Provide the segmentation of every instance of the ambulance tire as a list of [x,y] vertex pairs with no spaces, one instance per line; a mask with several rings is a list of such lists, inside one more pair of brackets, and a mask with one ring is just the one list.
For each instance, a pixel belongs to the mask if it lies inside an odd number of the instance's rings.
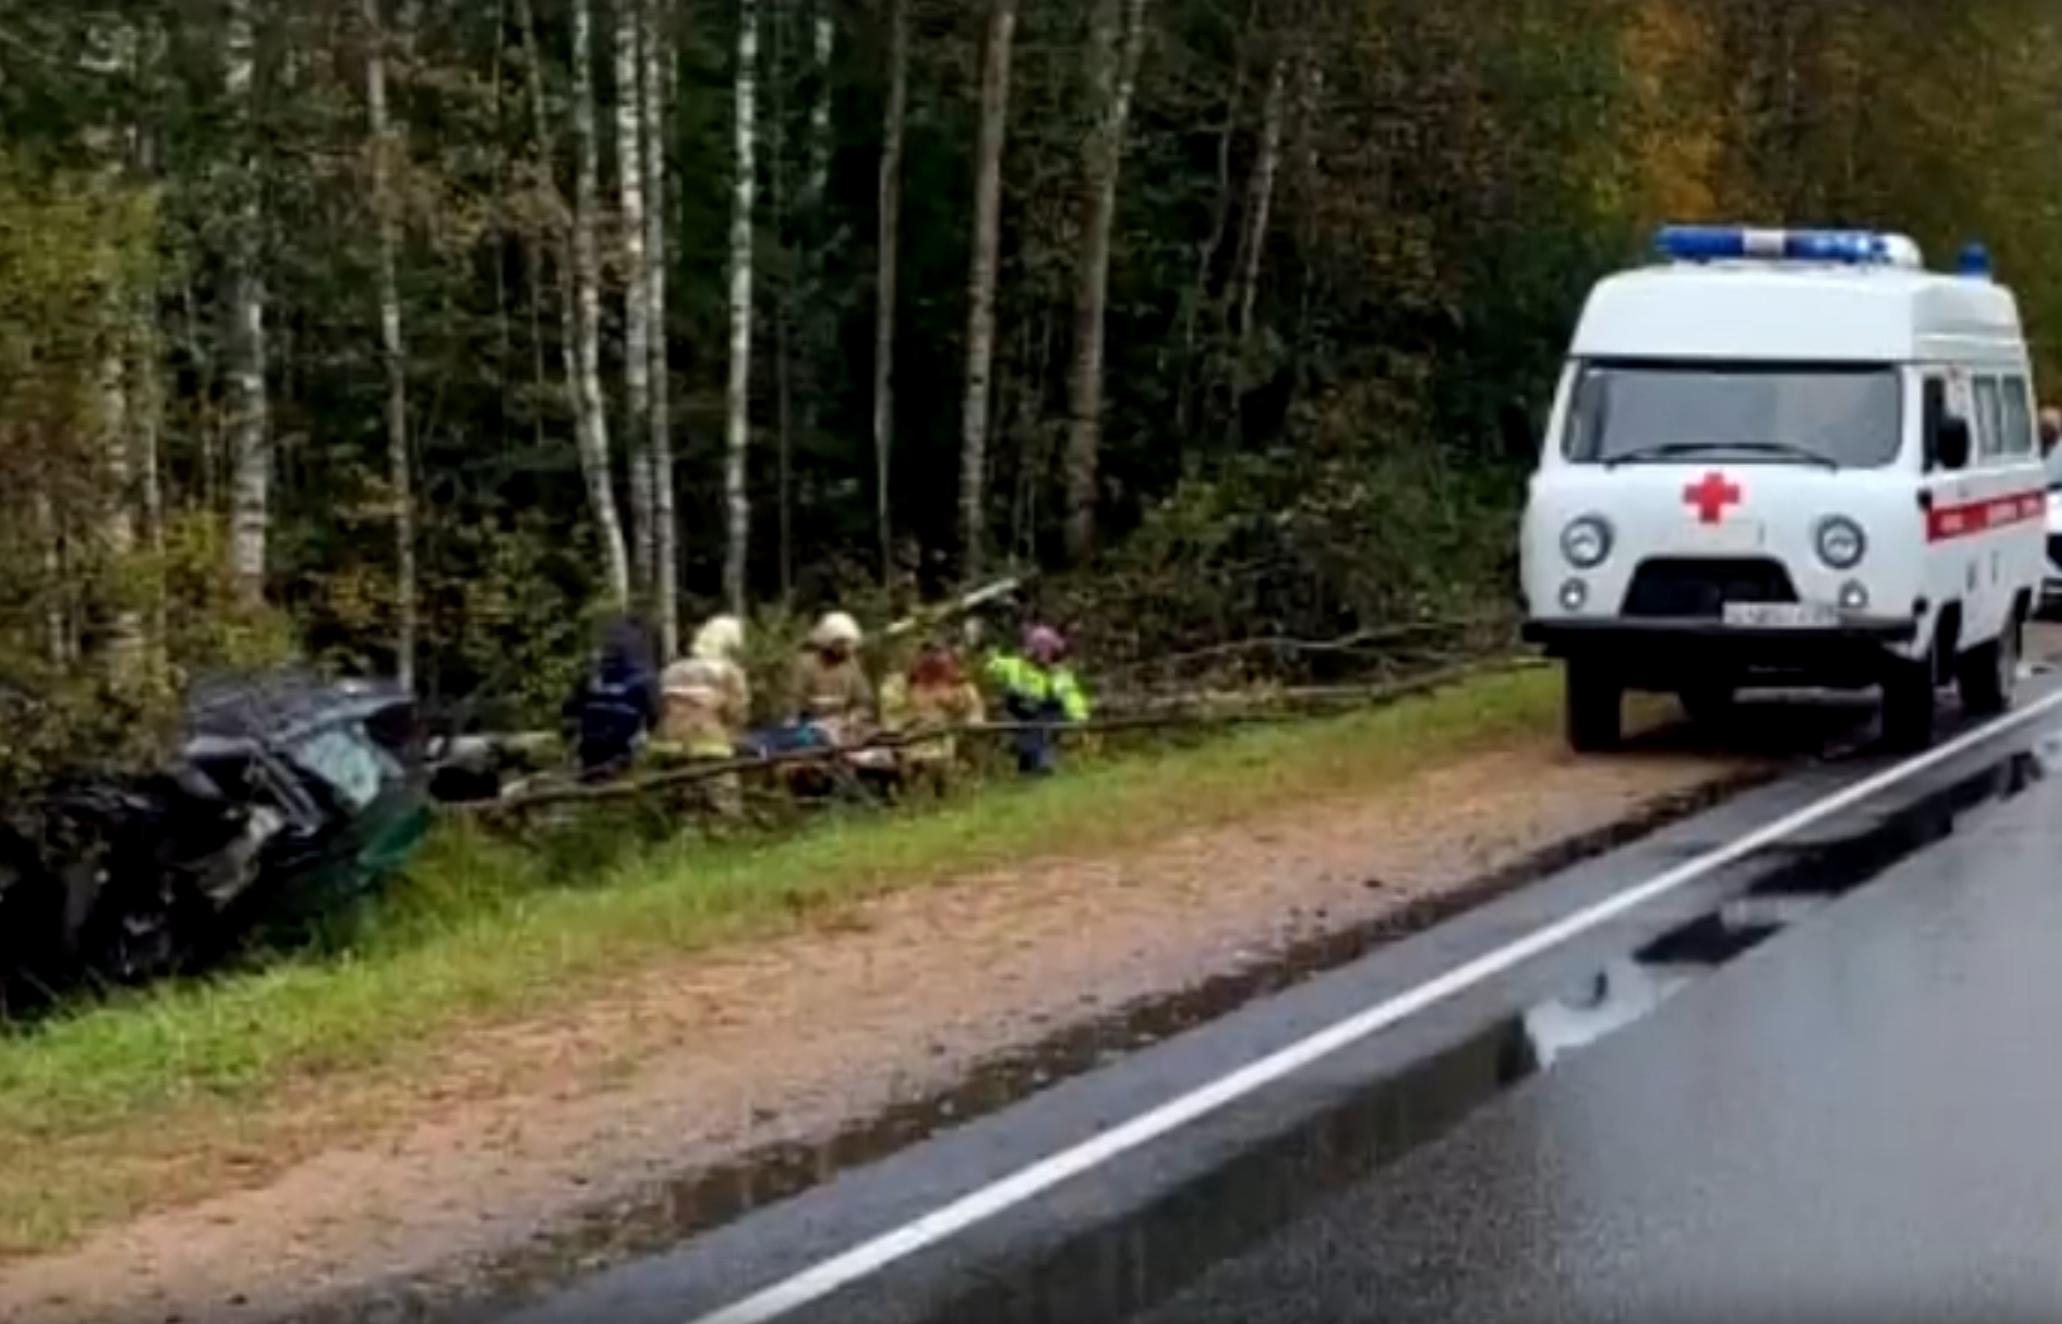
[[1934,744],[1937,730],[1937,692],[1935,667],[1930,657],[1918,662],[1897,664],[1895,669],[1882,683],[1882,718],[1885,741],[1896,751],[1921,752]]
[[2013,620],[1998,638],[1965,652],[1959,660],[1957,680],[1964,710],[1975,718],[1999,716],[2010,708],[2016,682],[2020,651],[2020,626]]
[[1567,743],[1576,753],[1602,753],[1618,749],[1622,738],[1623,685],[1608,669],[1595,662],[1570,659],[1565,665],[1564,717]]
[[1690,721],[1698,727],[1717,728],[1735,714],[1737,693],[1732,686],[1720,683],[1703,683],[1683,688],[1678,695],[1680,704]]

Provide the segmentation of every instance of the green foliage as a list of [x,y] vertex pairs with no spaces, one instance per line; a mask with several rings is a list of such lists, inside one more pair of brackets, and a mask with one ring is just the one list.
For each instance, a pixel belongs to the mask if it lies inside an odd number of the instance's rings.
[[[1238,634],[1356,630],[1503,594],[1503,536],[1581,293],[1600,272],[1640,260],[1650,226],[1669,216],[1906,227],[1941,261],[1968,236],[1988,238],[2021,298],[2044,371],[2062,370],[2062,283],[2046,258],[2061,245],[2062,20],[2036,0],[1886,8],[1857,1],[1537,0],[1431,6],[1414,0],[1156,0],[1124,160],[1112,246],[1100,511],[1108,554],[1069,588],[1069,610],[1121,652]],[[88,654],[125,610],[151,612],[163,579],[169,669],[293,648],[337,670],[388,669],[396,623],[361,30],[354,10],[303,0],[260,6],[253,161],[223,80],[218,13],[154,0],[53,8],[1,0],[0,257],[11,306],[0,314],[0,552],[0,629],[10,653],[46,654],[52,619]],[[505,7],[388,5],[419,20],[386,51],[398,151],[390,154],[425,608],[424,688],[446,698],[486,692],[509,720],[537,720],[555,706],[592,637],[598,574],[563,386],[559,280],[570,154],[567,4],[536,0],[543,131],[527,106],[528,57]],[[764,35],[753,465],[753,593],[800,618],[836,601],[881,621],[905,605],[909,582],[879,596],[871,445],[874,236],[886,51],[884,6],[837,4],[831,67],[813,68],[807,7],[775,6]],[[1001,554],[1024,564],[1053,559],[1079,233],[1088,0],[1056,0],[1022,10],[1009,123],[989,522]],[[913,0],[892,491],[901,566],[928,592],[952,579],[980,5]],[[728,0],[673,0],[674,104],[666,125],[670,365],[687,618],[717,597],[735,5]],[[226,551],[227,263],[248,222],[254,166],[271,357],[274,619],[256,619],[202,563]],[[159,425],[167,557],[112,555],[98,525],[139,494],[110,489],[96,419],[109,336],[157,362],[162,391],[131,402]],[[623,271],[607,214],[604,375],[616,423]],[[804,206],[818,88],[830,95],[827,195]],[[1277,171],[1253,251],[1269,85],[1280,75]],[[607,58],[596,62],[605,140],[618,90]],[[1180,557],[1199,550],[1223,575],[1182,577]],[[783,489],[773,457],[785,441],[793,473]],[[784,614],[759,634],[785,650]],[[598,6],[604,52],[616,7]]]

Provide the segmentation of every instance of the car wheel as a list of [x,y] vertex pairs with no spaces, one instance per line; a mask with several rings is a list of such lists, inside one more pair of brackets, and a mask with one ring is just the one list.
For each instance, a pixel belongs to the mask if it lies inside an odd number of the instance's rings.
[[1698,726],[1711,727],[1720,725],[1733,714],[1737,692],[1732,685],[1721,683],[1701,683],[1686,687],[1679,692],[1680,703],[1689,719]]
[[1594,661],[1570,659],[1565,666],[1565,720],[1567,741],[1572,750],[1581,753],[1607,752],[1618,747],[1622,738],[1623,685],[1616,676]]
[[2021,627],[2016,620],[2009,623],[1998,637],[1963,654],[1958,663],[1958,687],[1965,710],[1975,717],[1998,716],[2010,708],[2017,678],[2021,645]]
[[1931,653],[1927,657],[1914,662],[1897,662],[1883,683],[1883,725],[1886,741],[1895,750],[1915,752],[1929,748],[1934,742],[1937,730],[1935,668]]

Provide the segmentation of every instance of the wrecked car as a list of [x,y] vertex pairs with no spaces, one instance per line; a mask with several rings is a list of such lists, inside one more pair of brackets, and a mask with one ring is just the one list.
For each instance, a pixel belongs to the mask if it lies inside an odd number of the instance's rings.
[[0,1010],[35,1006],[82,982],[129,984],[206,966],[256,930],[303,926],[375,885],[404,862],[427,829],[429,809],[413,700],[403,689],[379,682],[330,682],[298,675],[212,680],[193,689],[176,753],[154,772],[129,778],[59,781],[32,810],[0,825]]

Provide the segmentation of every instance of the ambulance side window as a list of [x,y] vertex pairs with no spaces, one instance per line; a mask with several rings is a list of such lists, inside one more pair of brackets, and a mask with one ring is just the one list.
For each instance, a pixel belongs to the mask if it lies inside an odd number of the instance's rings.
[[1993,458],[2000,453],[2003,429],[2000,414],[2000,389],[1996,378],[1985,376],[1975,379],[1974,386],[1976,404],[1977,452],[1984,459]]
[[1922,383],[1921,438],[1924,471],[1931,473],[1940,463],[1935,448],[1946,413],[1946,381],[1937,371],[1926,376]]
[[2002,420],[2003,428],[2003,450],[2006,455],[2021,456],[2032,454],[2034,447],[2032,412],[2026,379],[2017,375],[2003,378]]

